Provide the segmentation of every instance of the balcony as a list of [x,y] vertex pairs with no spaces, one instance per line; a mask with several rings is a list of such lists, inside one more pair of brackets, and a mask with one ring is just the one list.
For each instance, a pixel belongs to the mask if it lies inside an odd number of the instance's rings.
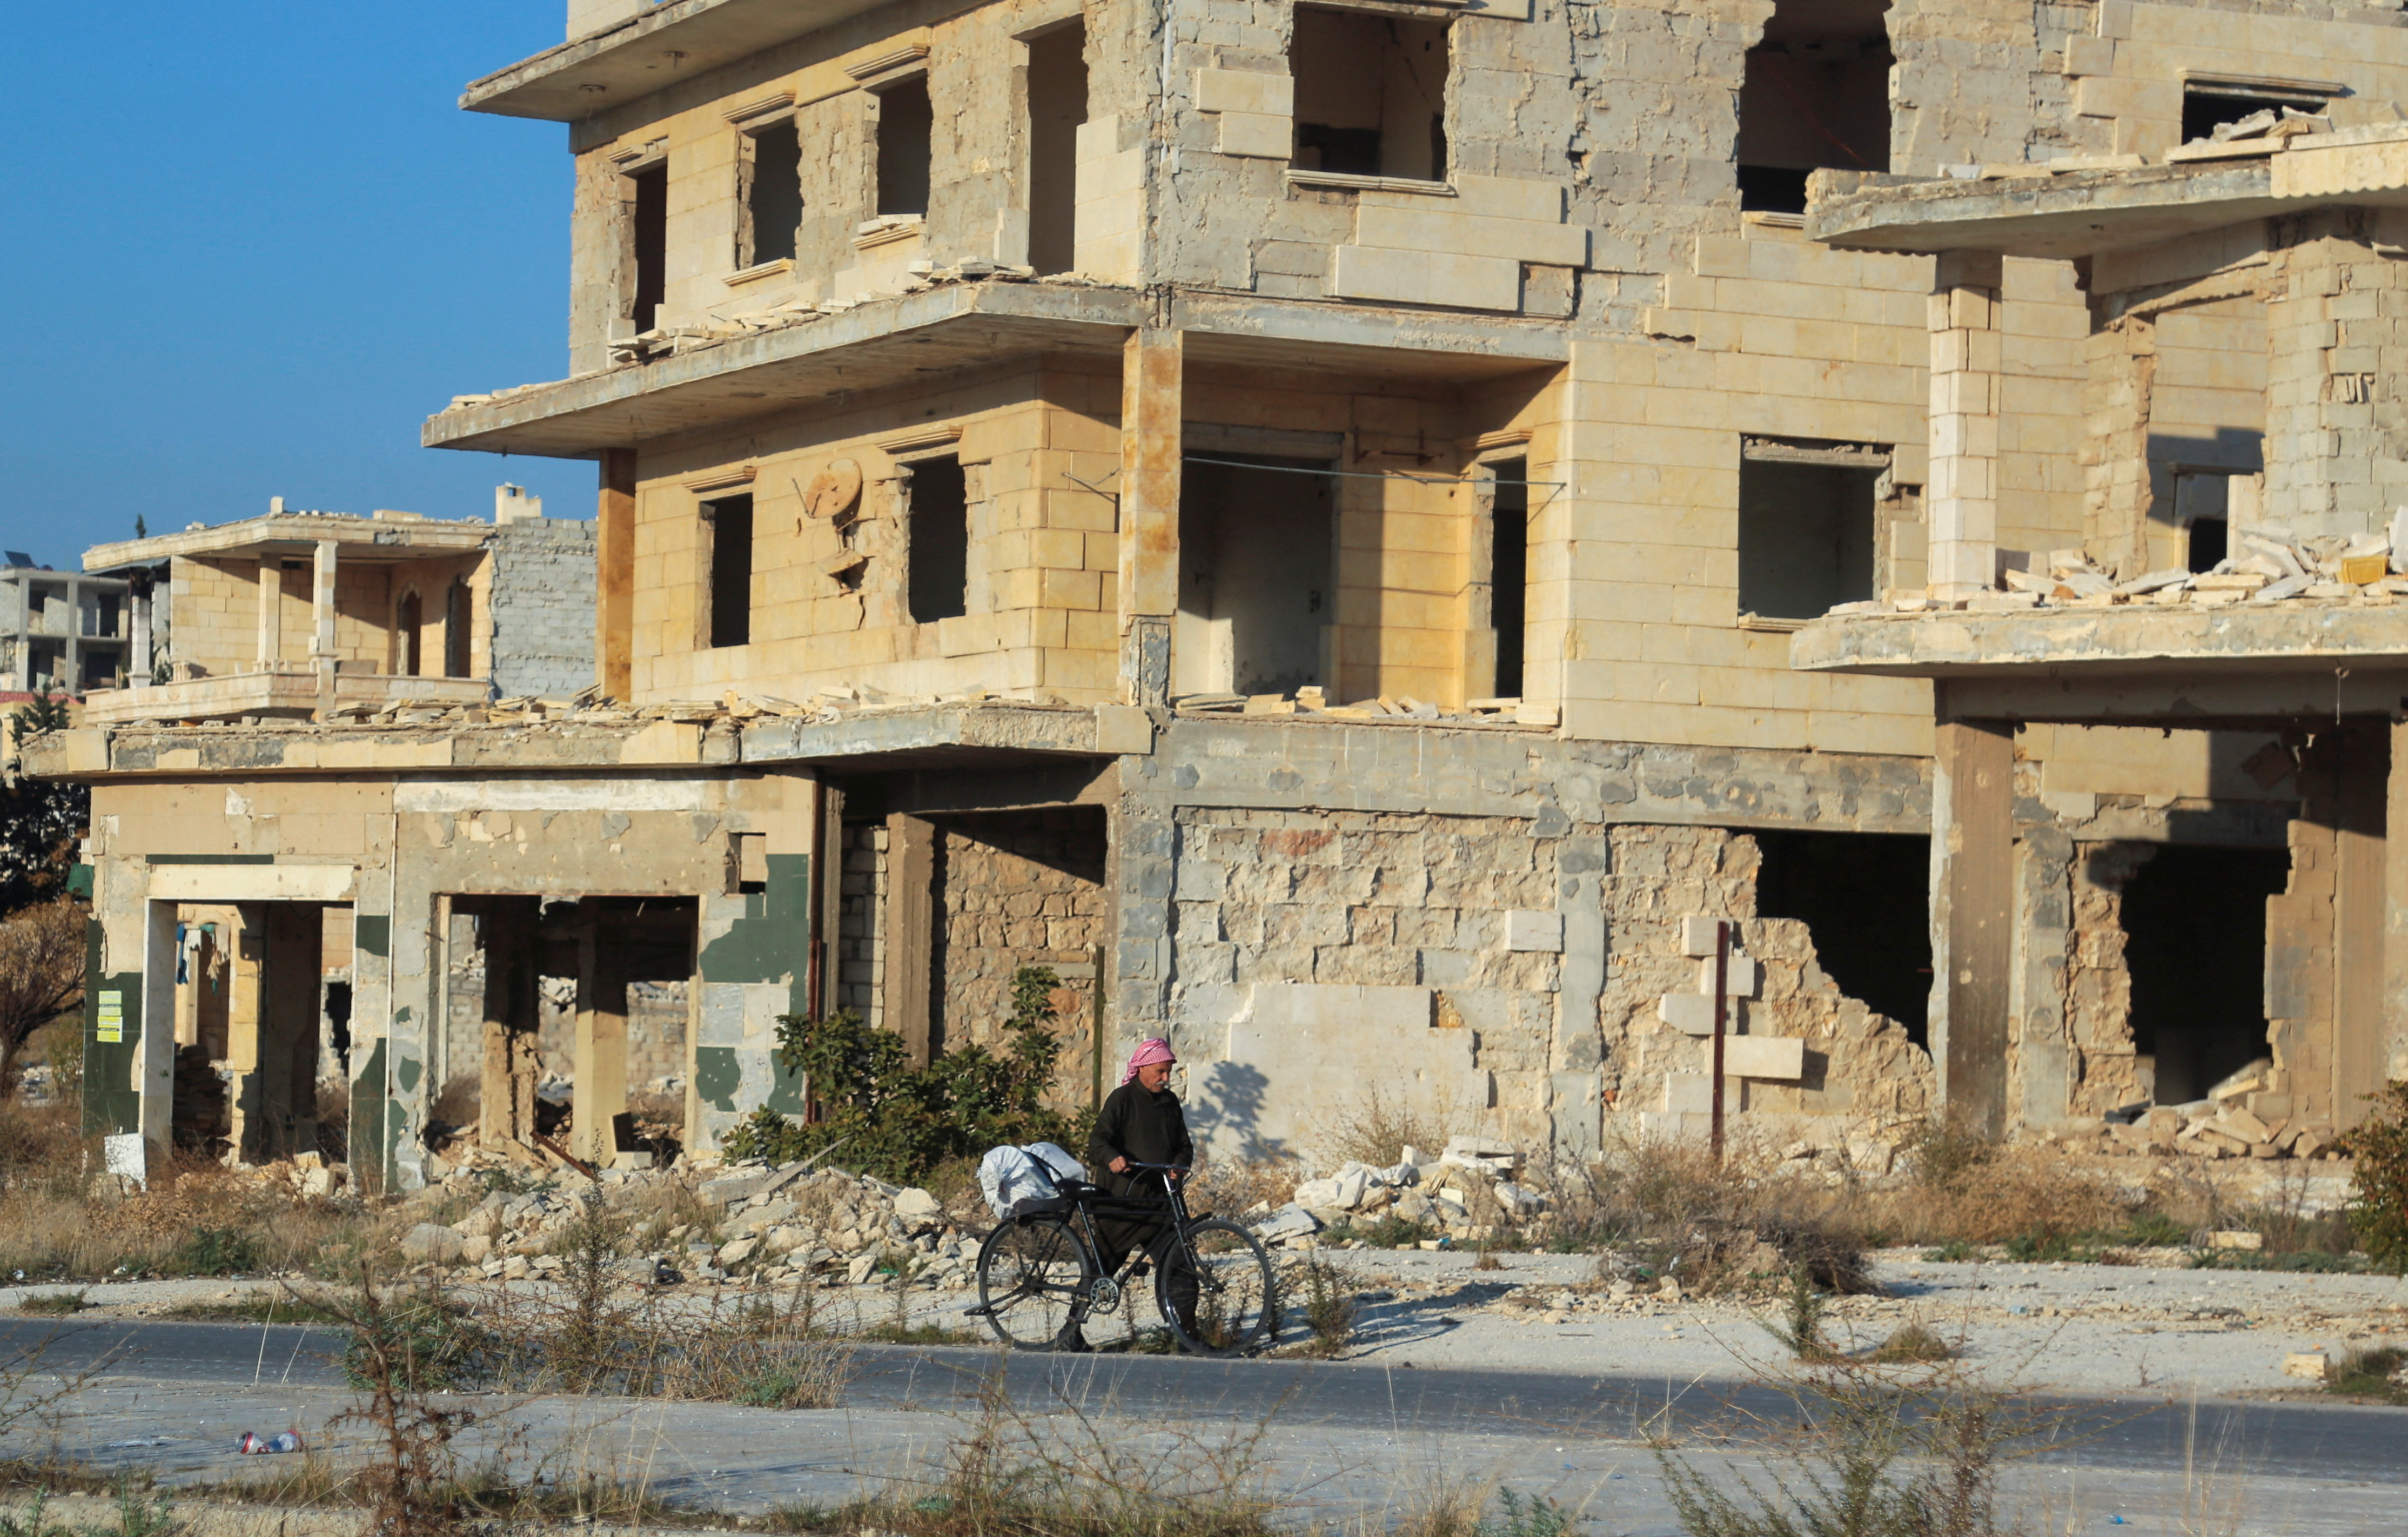
[[[314,668],[287,667],[93,692],[87,697],[84,720],[92,725],[252,716],[305,719],[323,710],[363,706],[378,709],[403,703],[433,709],[482,706],[492,697],[491,682],[483,679],[394,675],[337,669],[328,680]],[[324,684],[331,681],[331,699]]]

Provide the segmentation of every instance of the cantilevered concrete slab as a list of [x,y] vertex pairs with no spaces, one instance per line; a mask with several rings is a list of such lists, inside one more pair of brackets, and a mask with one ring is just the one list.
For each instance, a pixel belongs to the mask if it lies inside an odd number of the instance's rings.
[[2147,606],[1991,612],[1955,610],[1829,617],[1802,626],[1792,638],[1792,665],[1800,670],[1928,678],[1944,682],[1948,711],[1956,716],[2196,727],[2400,711],[2408,696],[2408,604],[2292,602],[2160,610]]
[[388,561],[419,559],[479,551],[493,536],[494,524],[481,520],[441,521],[410,516],[363,516],[306,511],[270,514],[232,523],[93,546],[85,552],[85,569],[100,571],[151,565],[179,556],[243,558],[308,555],[321,542],[339,545],[343,561]]
[[[863,711],[826,722],[784,718],[757,722],[741,732],[740,754],[747,764],[796,764],[889,772],[1002,766],[1032,757],[1100,756],[1125,750],[1125,744],[1098,747],[1098,710],[997,701]],[[1140,711],[1107,705],[1103,709],[1136,721],[1116,723],[1146,730]]]
[[1864,179],[1848,191],[1849,177],[1819,172],[1818,181],[1833,193],[1811,204],[1806,225],[1809,237],[1838,248],[1916,254],[1976,251],[2035,258],[2071,259],[2149,244],[2324,205],[2408,206],[2408,123],[2294,138],[2251,160],[2200,160],[2149,166],[1964,180]]
[[677,354],[522,389],[444,411],[425,422],[421,437],[425,446],[578,458],[669,433],[735,422],[779,409],[1045,352],[1118,352],[1126,331],[1140,323],[1141,300],[1135,291],[1043,282],[976,282],[948,285],[702,345]]
[[631,19],[576,38],[472,82],[459,100],[463,109],[568,122],[633,101],[673,82],[691,80],[701,74],[875,8],[878,0],[673,0]]

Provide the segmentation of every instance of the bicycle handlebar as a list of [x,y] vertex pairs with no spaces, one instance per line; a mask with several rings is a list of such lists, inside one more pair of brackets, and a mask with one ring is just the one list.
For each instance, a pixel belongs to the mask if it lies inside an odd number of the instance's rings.
[[1188,1172],[1193,1171],[1187,1166],[1140,1162],[1133,1160],[1127,1160],[1125,1165],[1127,1169],[1165,1171]]

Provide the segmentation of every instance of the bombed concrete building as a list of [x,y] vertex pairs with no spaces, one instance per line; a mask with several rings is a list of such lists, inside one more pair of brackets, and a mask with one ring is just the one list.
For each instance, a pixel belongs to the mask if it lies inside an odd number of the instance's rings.
[[[173,1122],[177,904],[350,914],[351,1148],[398,1181],[424,1178],[437,1101],[473,1102],[479,1136],[517,1146],[544,1132],[544,1019],[567,1034],[567,1135],[581,1156],[639,1156],[625,1129],[661,1062],[695,1153],[758,1105],[806,1110],[774,1056],[778,1017],[853,1006],[925,1054],[990,1036],[1016,970],[1048,965],[1068,986],[1074,1099],[1135,1036],[1174,1039],[1193,1114],[1221,1149],[1302,1152],[1369,1095],[1573,1156],[1612,1138],[1700,1131],[1714,1103],[1780,1136],[1878,1163],[1899,1127],[1954,1107],[1999,1128],[2085,1137],[2222,1085],[2274,1115],[2295,1026],[2358,1061],[2373,1024],[2292,976],[2316,935],[2279,918],[2329,874],[2317,769],[2292,717],[2220,707],[2175,732],[2147,710],[1996,709],[1968,789],[1963,727],[1924,668],[1823,664],[1819,637],[1860,604],[1959,610],[2005,569],[2056,585],[2046,555],[2121,529],[2114,562],[2217,566],[2281,496],[2269,323],[2231,293],[2107,324],[2096,249],[1824,237],[1832,190],[1939,185],[2022,197],[2155,169],[2187,146],[2388,122],[2408,93],[2408,16],[2358,0],[1808,0],[844,3],[571,0],[567,40],[469,85],[466,109],[565,122],[576,173],[565,376],[458,397],[423,428],[430,447],[588,459],[598,467],[593,686],[572,696],[360,711],[341,703],[208,725],[146,710],[47,742],[42,765],[93,783],[97,904],[93,1118],[165,1139]],[[1731,1029],[1718,1085],[1698,918],[1734,924]],[[1987,906],[1948,899],[1977,795]],[[2298,1100],[2287,1145],[2352,1113],[2340,1091]]]

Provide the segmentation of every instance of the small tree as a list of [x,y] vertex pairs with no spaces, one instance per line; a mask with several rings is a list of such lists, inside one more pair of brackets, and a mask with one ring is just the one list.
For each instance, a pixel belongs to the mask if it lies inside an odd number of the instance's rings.
[[0,1099],[13,1098],[19,1085],[20,1060],[27,1043],[38,1030],[79,1001],[83,984],[87,922],[80,904],[63,898],[24,910],[0,923]]
[[[73,842],[87,820],[89,794],[81,784],[0,776],[0,916],[63,892],[73,859]],[[65,699],[47,697],[35,699],[11,712],[7,727],[11,742],[21,750],[28,741],[69,725]]]
[[723,1139],[723,1151],[734,1157],[758,1156],[783,1161],[844,1142],[846,1166],[896,1181],[917,1181],[941,1161],[1001,1143],[1068,1137],[1071,1122],[1042,1103],[1061,1050],[1051,997],[1059,981],[1050,968],[1022,968],[1014,976],[1013,1013],[1004,1027],[1007,1046],[999,1052],[975,1045],[941,1054],[924,1067],[913,1067],[901,1036],[869,1027],[850,1008],[822,1020],[781,1016],[779,1060],[789,1070],[804,1075],[825,1118],[797,1127],[766,1106]]
[[2342,1148],[2354,1161],[2352,1198],[2346,1214],[2373,1264],[2397,1275],[2408,1274],[2408,1083],[2393,1082],[2369,1099],[2374,1105],[2367,1118],[2338,1140]]

